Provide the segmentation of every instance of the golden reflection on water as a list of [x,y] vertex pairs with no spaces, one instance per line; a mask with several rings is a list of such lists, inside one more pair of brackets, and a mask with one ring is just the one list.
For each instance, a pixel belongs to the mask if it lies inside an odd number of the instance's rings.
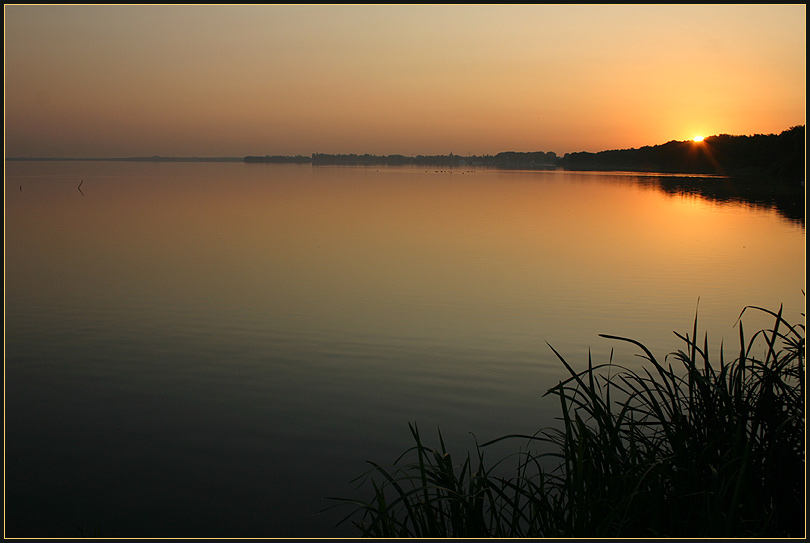
[[[72,295],[126,305],[130,299],[155,299],[194,311],[237,311],[260,314],[279,324],[298,314],[308,323],[352,329],[423,330],[429,328],[470,332],[544,331],[556,322],[609,321],[614,307],[681,311],[720,289],[737,312],[745,303],[784,302],[803,286],[803,256],[797,252],[797,232],[772,213],[753,212],[741,205],[712,203],[694,196],[672,196],[626,177],[553,172],[451,171],[417,168],[388,169],[228,164],[128,164],[116,169],[109,164],[65,164],[41,178],[10,183],[26,185],[22,191],[7,190],[8,248],[14,258],[8,272],[16,289],[35,297]],[[779,262],[782,289],[772,287],[774,270],[767,262]],[[13,168],[36,169],[35,164],[12,164]],[[74,188],[81,177],[83,196]]]

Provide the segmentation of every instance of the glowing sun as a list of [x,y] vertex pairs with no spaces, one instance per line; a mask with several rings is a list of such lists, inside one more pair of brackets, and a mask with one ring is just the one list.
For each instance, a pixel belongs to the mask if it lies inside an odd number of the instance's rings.
[[695,136],[693,139],[693,141],[697,142],[701,142],[704,140],[704,136]]

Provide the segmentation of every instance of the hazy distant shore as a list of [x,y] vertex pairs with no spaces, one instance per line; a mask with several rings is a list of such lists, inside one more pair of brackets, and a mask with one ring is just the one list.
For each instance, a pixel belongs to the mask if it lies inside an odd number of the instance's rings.
[[244,157],[172,157],[152,156],[150,157],[132,157],[110,158],[82,158],[48,157],[6,157],[5,161],[106,161],[129,162],[240,162],[244,161]]
[[8,157],[5,161],[119,161],[142,162],[233,162],[256,163],[294,163],[318,165],[379,165],[396,166],[409,165],[455,167],[489,167],[503,169],[563,169],[573,171],[622,171],[743,176],[766,176],[792,181],[805,181],[805,126],[793,126],[779,134],[744,136],[721,135],[708,137],[701,141],[671,141],[664,144],[633,149],[567,153],[561,157],[552,152],[501,152],[495,155],[409,155],[333,154],[314,153],[310,156],[250,155],[243,157],[166,157],[160,156],[117,158],[82,158]]

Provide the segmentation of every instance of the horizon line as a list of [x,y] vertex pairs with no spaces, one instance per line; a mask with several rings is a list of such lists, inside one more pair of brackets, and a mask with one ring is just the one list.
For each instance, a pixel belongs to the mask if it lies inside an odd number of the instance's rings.
[[[207,160],[211,161],[218,160],[225,161],[242,160],[247,157],[311,157],[318,154],[327,155],[337,155],[376,156],[380,157],[401,156],[409,158],[438,156],[479,157],[492,157],[502,153],[554,153],[557,157],[578,153],[595,153],[636,149],[647,147],[663,145],[670,143],[686,143],[694,141],[686,138],[686,140],[671,140],[667,142],[651,145],[646,145],[639,147],[606,149],[599,151],[575,151],[559,155],[554,151],[501,151],[495,154],[476,154],[462,155],[453,153],[443,154],[426,154],[404,155],[400,153],[379,154],[365,153],[327,153],[313,152],[307,155],[303,154],[250,155],[232,156],[227,155],[207,156],[151,155],[120,157],[43,157],[23,156],[9,157],[4,155],[4,160],[19,161],[35,161],[39,160],[62,161],[115,161],[138,160]],[[796,124],[778,133],[764,134],[760,133],[749,135],[737,135],[722,133],[704,137],[702,141],[722,136],[743,137],[768,136],[775,136],[798,127],[805,127],[805,124]]]

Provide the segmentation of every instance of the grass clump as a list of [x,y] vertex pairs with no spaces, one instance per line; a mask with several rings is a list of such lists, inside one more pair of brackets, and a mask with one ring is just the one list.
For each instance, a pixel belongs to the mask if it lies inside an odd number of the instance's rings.
[[[439,432],[439,449],[425,445],[416,425],[409,425],[415,444],[389,468],[375,463],[362,481],[371,485],[371,500],[337,499],[355,507],[341,522],[351,522],[367,537],[800,537],[805,532],[804,363],[805,324],[790,325],[779,312],[749,306],[739,315],[739,347],[733,360],[727,361],[721,344],[718,358],[710,360],[708,337],[698,341],[697,317],[691,334],[676,334],[685,346],[661,362],[641,343],[624,337],[602,336],[637,346],[644,361],[640,370],[631,370],[613,362],[613,352],[608,362],[595,366],[589,355],[587,370],[577,371],[550,346],[571,376],[545,393],[558,398],[561,410],[560,425],[530,435],[507,435],[478,446],[456,463],[448,452]],[[492,443],[518,439],[522,450],[487,467],[483,451]],[[774,318],[773,328],[760,330],[746,340],[741,317],[749,310],[761,311]],[[500,475],[507,462],[515,462],[515,474]]]

